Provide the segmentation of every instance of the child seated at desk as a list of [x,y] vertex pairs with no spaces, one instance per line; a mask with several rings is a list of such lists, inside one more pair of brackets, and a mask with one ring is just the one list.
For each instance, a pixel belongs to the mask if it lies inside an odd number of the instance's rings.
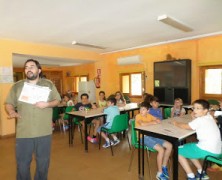
[[[168,168],[167,170],[167,165],[172,149],[172,144],[165,140],[148,136],[144,136],[144,143],[147,147],[155,149],[158,153],[157,154],[157,163],[158,171],[156,177],[159,180],[165,180],[169,179]],[[157,118],[153,116],[148,113],[149,109],[149,104],[142,102],[140,108],[140,114],[138,114],[136,115],[135,124],[136,127],[143,126],[147,126],[156,124],[161,123],[160,119]]]
[[[215,111],[212,111],[212,115],[214,118],[218,126],[220,131],[221,137],[222,139],[222,115],[215,116]],[[222,166],[216,165],[218,164],[213,164],[212,166],[207,169],[210,171],[214,171],[212,172],[217,171],[222,171]],[[216,111],[222,111],[222,101],[220,101],[219,104],[220,106],[218,110]]]
[[101,135],[106,141],[106,142],[103,146],[103,148],[107,148],[110,147],[110,140],[111,142],[111,145],[116,145],[121,141],[115,136],[117,135],[111,134],[111,135],[113,139],[113,141],[111,141],[107,136],[103,131],[102,133],[101,130],[101,128],[104,127],[110,129],[112,126],[113,120],[115,116],[120,114],[119,109],[116,105],[116,99],[114,98],[109,98],[107,101],[107,105],[108,107],[104,109],[104,114],[108,115],[107,116],[106,121],[106,123],[98,128],[97,132],[100,133],[101,132]]
[[105,92],[104,91],[100,91],[99,94],[98,107],[106,107],[107,105],[106,97],[105,96]]
[[[96,106],[91,104],[90,102],[89,104],[89,98],[88,94],[85,93],[81,95],[81,102],[78,103],[74,106],[75,110],[80,111],[88,110],[92,108],[96,108]],[[97,140],[97,130],[100,125],[100,120],[96,119],[93,119],[91,122],[94,124],[94,128],[93,135],[91,138],[88,134],[87,139],[87,140],[91,142],[91,143],[95,143],[99,142]],[[81,123],[84,131],[85,125],[84,121],[81,121]]]
[[161,120],[163,119],[163,116],[161,108],[159,108],[159,101],[158,97],[153,96],[153,97],[150,98],[150,102],[151,108],[149,110],[149,114],[150,114],[155,117]]
[[[188,123],[183,123],[175,121],[171,122],[176,126],[184,129],[191,130],[195,130],[197,135],[198,143],[189,143],[179,147],[179,161],[181,165],[185,171],[187,175],[187,179],[189,180],[193,180],[200,179],[201,177],[202,167],[198,159],[204,159],[207,155],[218,156],[221,154],[221,139],[219,130],[213,118],[208,112],[209,108],[209,104],[208,101],[201,99],[194,101],[193,106],[193,111],[192,116],[195,119]],[[188,159],[190,159],[197,169],[197,172],[196,177],[194,174],[189,164]],[[204,180],[209,179],[209,178],[206,173],[207,172],[203,172],[202,179]]]
[[185,115],[186,111],[185,110],[182,106],[183,106],[183,100],[180,98],[176,98],[174,101],[174,105],[171,109],[171,117],[174,117],[181,116]]
[[116,104],[117,106],[122,107],[126,105],[126,101],[122,93],[123,92],[117,91],[115,94]]

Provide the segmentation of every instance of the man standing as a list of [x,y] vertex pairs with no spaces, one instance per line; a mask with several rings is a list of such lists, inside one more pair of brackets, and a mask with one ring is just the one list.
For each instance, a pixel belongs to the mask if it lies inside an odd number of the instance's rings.
[[[33,153],[35,154],[36,164],[35,180],[47,180],[48,170],[50,158],[51,145],[52,123],[52,108],[58,105],[61,99],[59,94],[56,88],[51,81],[44,78],[41,78],[42,74],[41,66],[38,61],[32,59],[28,59],[24,64],[24,68],[26,79],[16,82],[11,89],[6,100],[5,105],[10,118],[17,118],[16,135],[16,150],[17,172],[17,180],[31,180],[30,167],[31,162]],[[24,88],[23,88],[26,83],[29,85],[48,89],[50,92],[46,101],[40,101],[33,104],[22,101],[19,98]]]

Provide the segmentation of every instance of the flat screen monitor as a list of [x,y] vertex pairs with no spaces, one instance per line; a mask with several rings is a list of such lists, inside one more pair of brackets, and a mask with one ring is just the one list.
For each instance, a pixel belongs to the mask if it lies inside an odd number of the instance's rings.
[[190,85],[191,64],[191,60],[187,60],[189,59],[185,60],[179,60],[167,61],[155,62],[154,65],[154,87],[189,87]]

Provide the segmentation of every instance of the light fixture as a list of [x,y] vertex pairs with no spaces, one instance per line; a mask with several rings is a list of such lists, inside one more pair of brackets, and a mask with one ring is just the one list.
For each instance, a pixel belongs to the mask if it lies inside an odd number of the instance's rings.
[[79,43],[76,41],[72,41],[72,45],[74,45],[86,47],[90,48],[103,49],[107,49],[105,47],[93,45],[91,44]]
[[173,18],[168,16],[165,14],[164,15],[158,16],[157,20],[162,22],[168,25],[180,30],[185,32],[189,32],[193,30],[193,29],[185,25]]

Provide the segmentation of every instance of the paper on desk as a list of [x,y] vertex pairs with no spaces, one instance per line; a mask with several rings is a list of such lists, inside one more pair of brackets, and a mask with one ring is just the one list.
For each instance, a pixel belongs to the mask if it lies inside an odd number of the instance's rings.
[[47,102],[49,95],[51,90],[47,87],[43,87],[41,86],[35,85],[28,83],[25,82],[21,93],[18,100],[24,102],[31,104],[35,104],[37,102],[44,101],[42,102]]
[[214,113],[214,117],[215,115],[216,117],[222,115],[222,111],[215,111]]

